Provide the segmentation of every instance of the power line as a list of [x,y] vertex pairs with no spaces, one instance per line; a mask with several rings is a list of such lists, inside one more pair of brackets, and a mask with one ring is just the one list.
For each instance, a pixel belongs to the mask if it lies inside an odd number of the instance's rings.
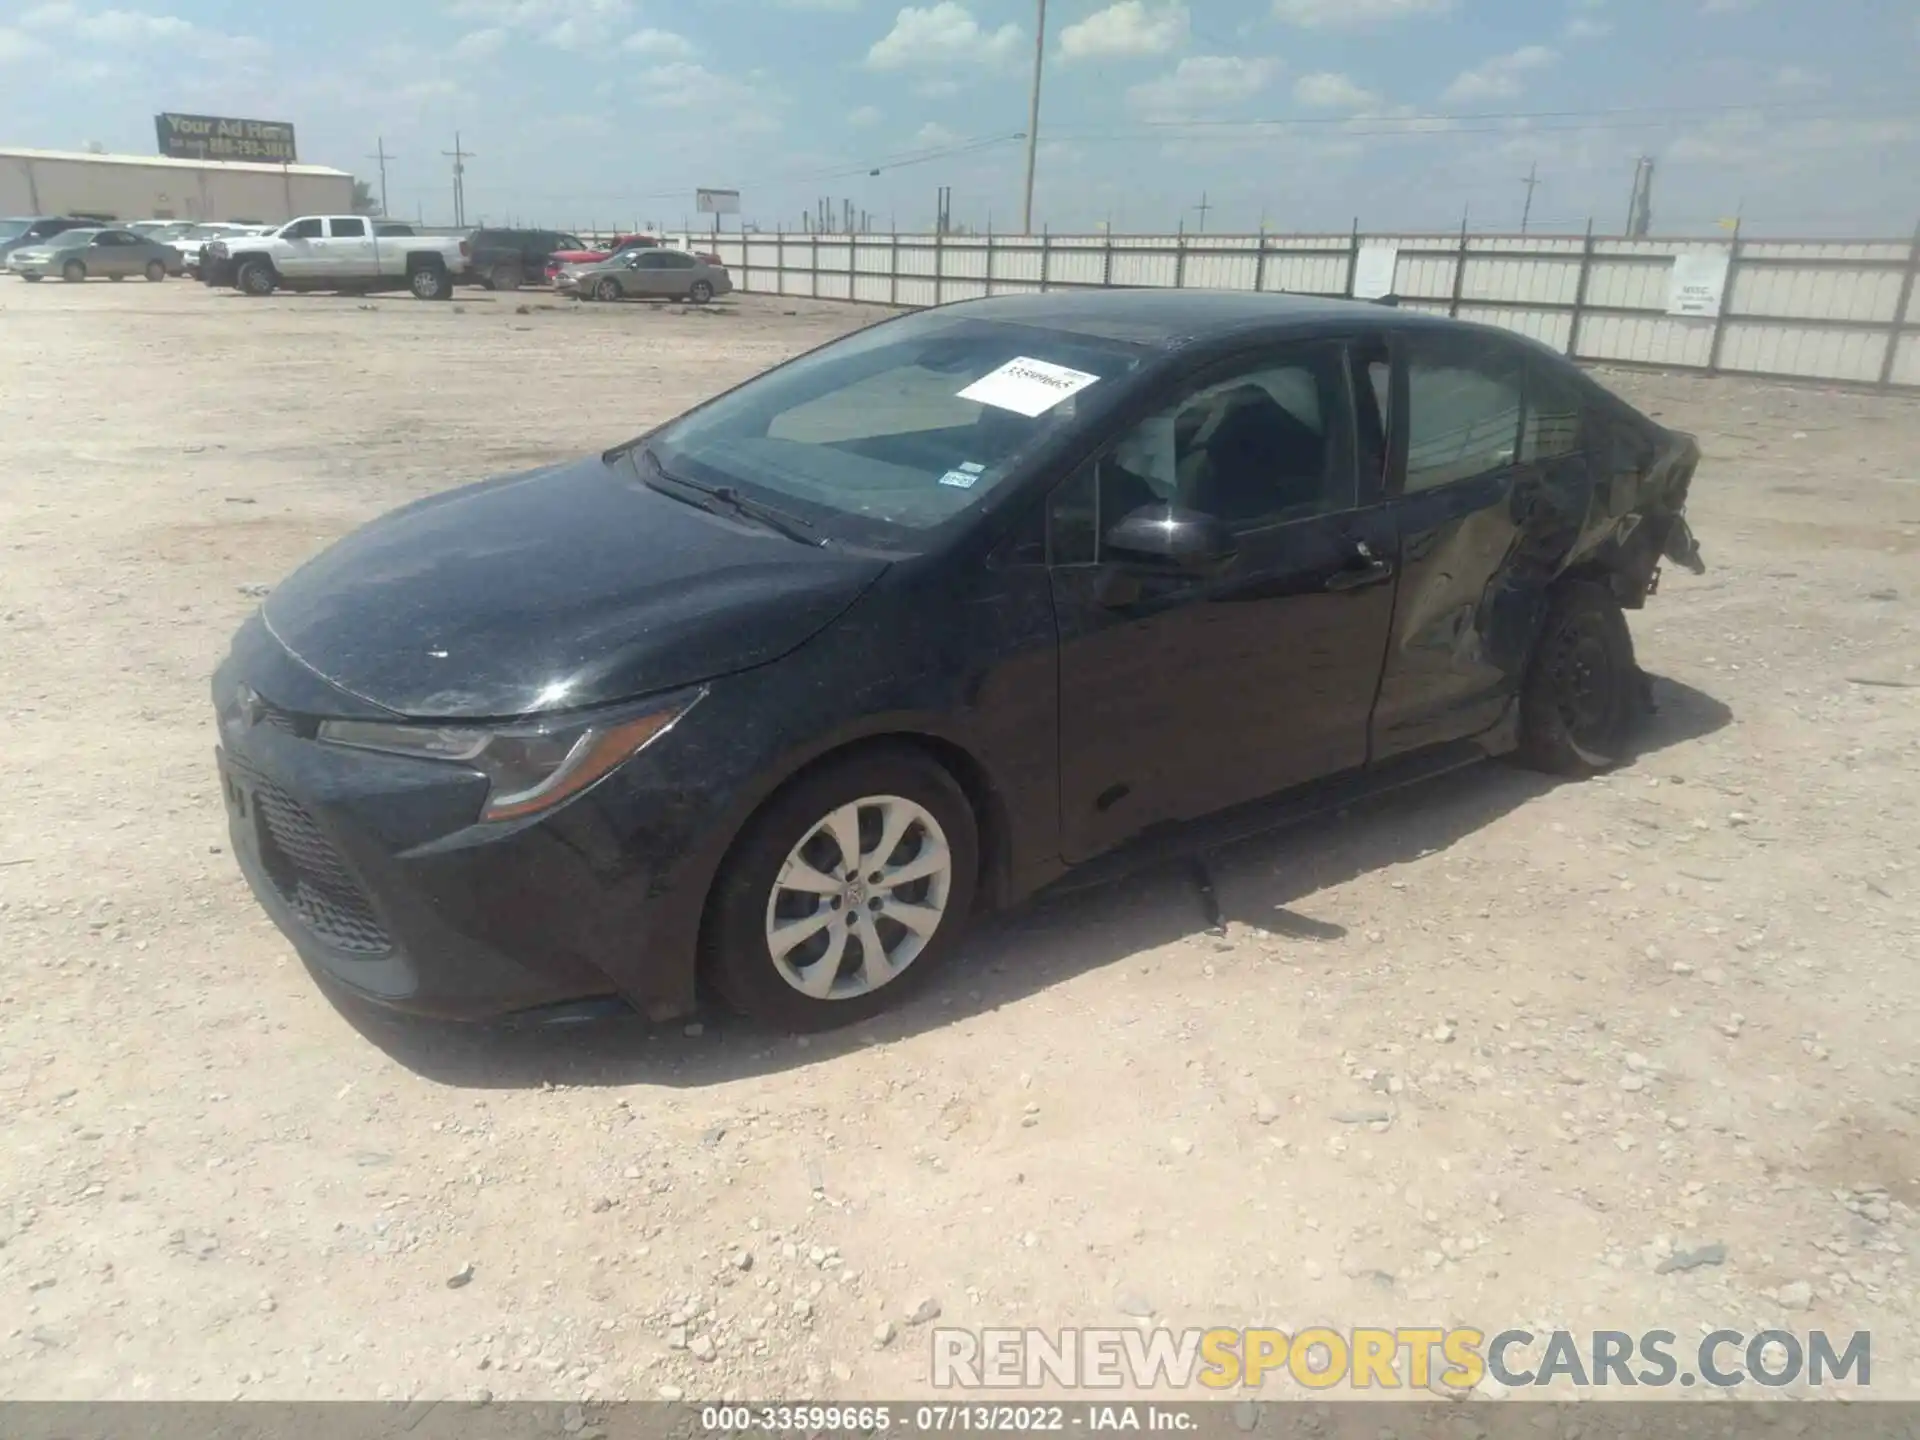
[[[1603,120],[1610,117],[1750,114],[1756,118],[1855,119],[1917,118],[1920,112],[1909,109],[1892,112],[1845,110],[1806,113],[1808,102],[1761,106],[1749,102],[1706,106],[1648,106],[1546,111],[1495,111],[1460,113],[1417,113],[1402,115],[1363,113],[1341,116],[1316,116],[1245,119],[1215,119],[1200,117],[1135,122],[1130,130],[1148,132],[1189,129],[1226,130],[1345,127],[1359,123],[1407,126],[1571,119]],[[1069,126],[1055,129],[1054,134],[1086,138],[1127,133],[1127,129],[1109,127],[1097,132]]]

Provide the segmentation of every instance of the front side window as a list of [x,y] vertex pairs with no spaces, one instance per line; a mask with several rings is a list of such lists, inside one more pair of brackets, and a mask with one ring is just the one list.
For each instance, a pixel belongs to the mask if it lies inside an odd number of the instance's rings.
[[321,238],[323,234],[323,221],[318,218],[308,218],[295,222],[282,231],[283,238],[294,239],[306,239]]
[[1346,392],[1340,352],[1334,347],[1303,347],[1207,384],[1135,424],[1098,463],[1101,524],[1109,526],[1141,506],[1166,505],[1213,516],[1238,529],[1252,529],[1348,508],[1354,504],[1351,464],[1347,458]]
[[1522,462],[1559,459],[1583,453],[1586,447],[1583,419],[1584,401],[1576,386],[1565,376],[1558,374],[1545,362],[1535,362],[1529,376],[1527,409],[1522,432],[1520,455]]
[[709,484],[732,484],[879,543],[899,542],[953,519],[999,489],[1035,449],[1085,418],[1085,407],[1110,394],[1136,370],[1145,352],[1136,347],[1077,334],[924,313],[872,327],[794,361],[670,424],[648,443],[661,469]]
[[1408,346],[1408,444],[1405,491],[1413,493],[1487,475],[1513,466],[1517,455],[1522,408],[1522,368],[1516,355],[1478,341],[1415,337]]

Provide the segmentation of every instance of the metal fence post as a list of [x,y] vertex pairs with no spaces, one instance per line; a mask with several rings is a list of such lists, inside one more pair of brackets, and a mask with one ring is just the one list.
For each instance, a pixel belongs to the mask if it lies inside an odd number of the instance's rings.
[[1577,358],[1578,345],[1590,280],[1595,251],[1593,222],[1590,216],[1586,229],[1580,268],[1578,274],[1565,354],[1571,359]]
[[1742,245],[1740,221],[1736,219],[1731,241],[1727,274],[1715,316],[1713,333],[1705,369],[1708,375],[1718,375],[1728,310],[1733,298],[1741,261]]
[[1349,261],[1345,291],[1345,297],[1351,298],[1355,297],[1357,278],[1357,267],[1360,248],[1360,236],[1357,217],[1355,217],[1351,232],[1348,256]]
[[1909,248],[1909,252],[1896,304],[1889,327],[1886,347],[1877,384],[1883,390],[1891,387],[1907,313],[1920,272],[1920,226],[1916,226]]
[[1048,291],[1050,278],[1050,225],[1043,225],[1041,248],[1040,279],[1040,289],[1043,294]]
[[1104,246],[1101,283],[1102,287],[1111,287],[1112,281],[1113,247],[1113,240],[1110,221],[1104,233]]
[[1259,247],[1257,251],[1254,289],[1255,293],[1264,293],[1266,286],[1266,279],[1268,255],[1268,239],[1266,225],[1263,220],[1259,236]]
[[935,236],[935,273],[934,278],[935,290],[933,304],[936,308],[942,303],[944,274],[944,227],[937,225]]
[[784,251],[784,226],[782,222],[776,226],[776,262],[773,293],[784,294],[784,272],[785,268]]
[[1463,215],[1456,254],[1456,263],[1452,282],[1448,313],[1451,318],[1457,318],[1464,289],[1464,275],[1468,257],[1468,221]]
[[985,276],[985,292],[988,297],[993,295],[995,248],[995,241],[991,226],[991,217],[989,216],[988,229],[986,237]]
[[1184,232],[1184,217],[1180,222],[1176,239],[1176,263],[1174,285],[1176,289],[1184,288],[1186,261],[1186,238]]
[[859,298],[857,293],[858,245],[857,232],[851,232],[848,237],[848,301],[855,301]]
[[890,238],[889,285],[889,304],[897,308],[898,304],[899,276],[899,236],[897,230],[892,233]]

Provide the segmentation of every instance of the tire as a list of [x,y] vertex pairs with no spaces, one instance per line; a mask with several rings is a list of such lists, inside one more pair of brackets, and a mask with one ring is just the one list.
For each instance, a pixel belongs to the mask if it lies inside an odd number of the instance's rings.
[[241,265],[234,278],[235,288],[248,295],[256,297],[264,297],[272,294],[277,284],[277,277],[270,263],[264,260],[250,260]]
[[1552,774],[1589,776],[1623,763],[1639,708],[1641,680],[1624,611],[1603,586],[1589,581],[1568,581],[1557,585],[1549,597],[1548,611],[1521,693],[1518,758],[1529,766]]
[[524,284],[521,266],[508,262],[494,267],[487,278],[487,288],[499,291],[516,291]]
[[593,294],[596,299],[605,302],[613,302],[622,298],[622,291],[618,281],[608,276],[597,282],[593,288]]
[[433,264],[420,264],[409,273],[408,286],[415,297],[422,300],[439,301],[451,299],[453,287],[451,278],[443,267]]
[[120,275],[113,275],[108,277],[112,283],[120,283],[127,277]]
[[28,283],[39,283],[44,277],[37,274],[23,274],[22,279]]
[[164,262],[156,260],[149,262],[145,269],[145,279],[151,283],[158,283],[164,281],[167,277],[167,270]]
[[87,277],[87,271],[84,263],[76,260],[68,262],[62,268],[62,280],[68,283],[77,283],[85,281]]
[[[702,971],[731,1007],[758,1023],[792,1032],[814,1032],[861,1021],[906,999],[927,982],[960,941],[972,907],[978,871],[978,830],[972,807],[953,776],[929,756],[909,746],[883,745],[859,751],[803,776],[773,797],[743,830],[714,884],[703,934]],[[934,867],[891,885],[875,886],[870,878],[887,858],[875,853],[890,820],[898,827],[893,868]],[[853,814],[862,864],[851,873],[831,821]],[[776,961],[776,930],[819,920],[808,929],[788,935],[782,958]],[[888,962],[880,979],[868,969],[869,945]],[[779,883],[798,875],[811,875],[813,887]],[[910,926],[895,918],[911,906],[918,923]],[[831,896],[817,887],[837,881],[841,888]],[[863,917],[852,925],[836,917],[851,914]],[[804,994],[802,981],[819,990]]]
[[687,297],[693,304],[702,305],[709,303],[713,299],[714,293],[712,285],[703,280],[696,282],[691,286]]

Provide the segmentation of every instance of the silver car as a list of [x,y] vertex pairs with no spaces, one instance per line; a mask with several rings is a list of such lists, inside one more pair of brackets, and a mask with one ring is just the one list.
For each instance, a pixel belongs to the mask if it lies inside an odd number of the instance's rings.
[[664,248],[644,248],[619,252],[602,261],[563,269],[555,281],[557,290],[583,298],[611,301],[627,298],[684,299],[701,305],[734,289],[727,269],[686,252]]
[[13,250],[6,259],[9,271],[32,283],[54,274],[70,283],[102,276],[116,281],[139,275],[156,282],[183,273],[180,253],[169,246],[144,238],[128,229],[103,228],[66,230],[45,243]]

